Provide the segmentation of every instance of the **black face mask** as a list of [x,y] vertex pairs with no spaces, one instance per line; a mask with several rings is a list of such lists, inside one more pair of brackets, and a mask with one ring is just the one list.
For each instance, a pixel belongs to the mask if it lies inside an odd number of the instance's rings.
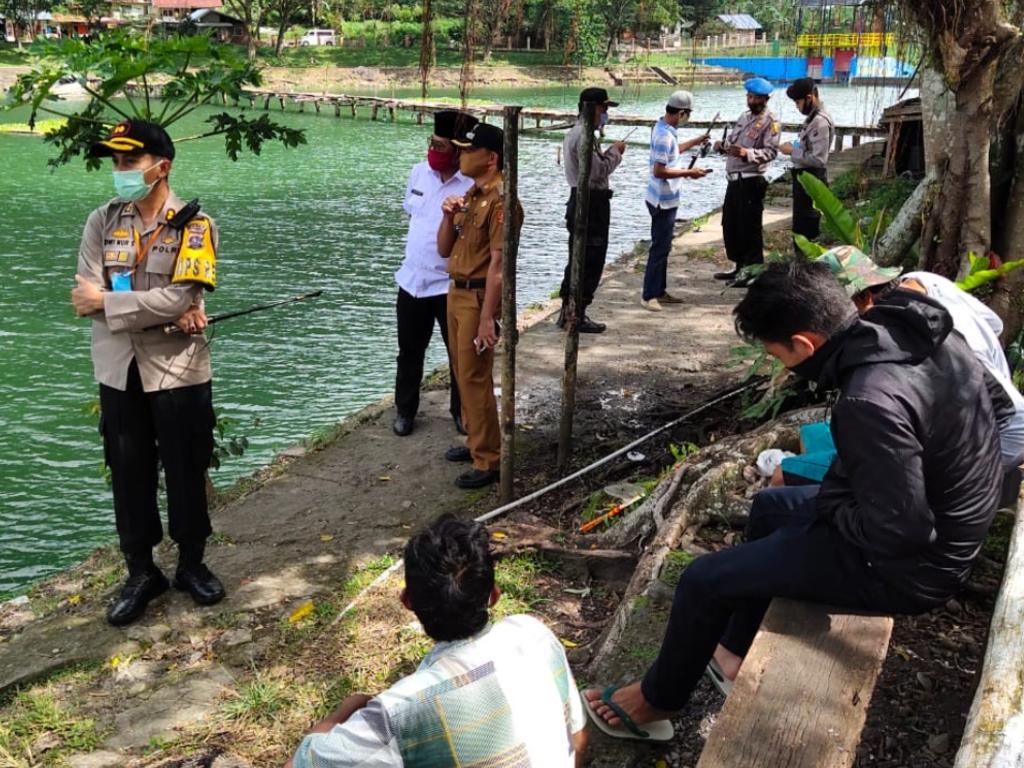
[[758,115],[765,111],[767,105],[763,103],[758,103],[749,105],[749,109],[753,114]]
[[806,116],[811,114],[815,110],[815,106],[809,98],[804,100],[800,110],[801,113]]

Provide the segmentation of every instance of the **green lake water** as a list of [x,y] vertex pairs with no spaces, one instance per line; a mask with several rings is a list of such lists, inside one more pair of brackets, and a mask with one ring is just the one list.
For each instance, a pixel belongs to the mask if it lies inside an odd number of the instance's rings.
[[[244,456],[227,460],[213,478],[221,488],[265,464],[280,450],[391,392],[394,374],[394,273],[403,255],[405,225],[401,205],[409,168],[425,156],[429,126],[417,126],[408,115],[395,124],[339,117],[326,109],[322,115],[274,112],[275,119],[306,128],[309,145],[290,150],[269,145],[260,156],[244,155],[236,164],[228,161],[216,139],[181,144],[171,184],[182,198],[198,197],[220,226],[219,288],[208,300],[208,312],[219,313],[317,288],[325,291],[323,298],[227,323],[213,335],[215,405],[251,443]],[[22,592],[30,583],[82,559],[93,547],[113,539],[112,501],[101,471],[102,452],[94,417],[85,410],[97,395],[89,358],[88,322],[75,318],[68,302],[82,227],[89,212],[112,197],[109,170],[87,173],[79,162],[51,172],[46,163],[53,151],[38,138],[0,134],[0,264],[4,272],[0,301],[0,590],[0,596]],[[526,214],[519,258],[519,307],[546,298],[559,282],[566,255],[563,218],[566,187],[553,139],[523,138],[520,149],[520,194]],[[647,150],[632,145],[615,175],[610,256],[627,251],[650,231],[643,199],[647,170]],[[888,89],[827,89],[824,95],[839,124],[872,123],[896,94]],[[721,203],[725,182],[721,159],[709,158],[706,164],[718,172],[685,187],[681,218],[700,215]],[[473,97],[532,106],[575,107],[576,89],[474,92]],[[697,91],[695,118],[738,115],[745,105],[741,89],[715,87]],[[668,89],[619,89],[622,110],[659,115]],[[196,134],[204,116],[195,115],[173,127],[174,136]],[[782,120],[799,119],[791,103],[780,94],[772,102]],[[443,347],[435,336],[426,368],[443,362]],[[0,113],[0,121],[24,122],[26,112]],[[613,138],[626,132],[612,125],[607,132]]]

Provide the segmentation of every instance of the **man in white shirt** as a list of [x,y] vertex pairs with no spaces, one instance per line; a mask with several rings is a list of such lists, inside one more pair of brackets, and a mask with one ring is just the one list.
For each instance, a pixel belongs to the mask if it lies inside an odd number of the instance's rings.
[[[418,409],[425,354],[436,321],[447,349],[447,295],[449,278],[445,261],[437,251],[437,233],[442,216],[441,204],[447,197],[463,195],[474,183],[459,172],[459,151],[451,140],[462,136],[478,122],[473,116],[452,110],[434,113],[434,131],[430,139],[426,160],[414,166],[409,177],[403,207],[410,219],[404,260],[395,275],[399,290],[396,306],[399,353],[397,359],[395,391],[396,415],[392,429],[399,437],[411,434]],[[461,403],[455,376],[450,376],[450,411],[458,432],[465,434],[461,420]]]
[[586,742],[586,717],[561,642],[538,619],[525,615],[510,616],[489,625],[487,609],[499,600],[488,533],[482,524],[445,515],[409,541],[405,551],[405,587],[400,596],[403,605],[414,612],[427,635],[437,642],[416,671],[372,698],[359,694],[348,697],[334,713],[313,728],[303,740],[286,768],[386,768],[455,768],[459,766],[500,766],[528,768],[575,768],[582,765]]

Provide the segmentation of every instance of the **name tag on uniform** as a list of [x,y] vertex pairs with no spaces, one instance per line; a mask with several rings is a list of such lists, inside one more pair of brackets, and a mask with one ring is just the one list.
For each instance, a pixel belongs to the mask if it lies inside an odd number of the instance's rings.
[[425,194],[421,191],[416,189],[411,189],[410,191],[412,195],[421,196]]
[[111,275],[111,290],[115,292],[132,291],[132,284],[131,280],[132,272],[128,271],[121,272],[116,272]]

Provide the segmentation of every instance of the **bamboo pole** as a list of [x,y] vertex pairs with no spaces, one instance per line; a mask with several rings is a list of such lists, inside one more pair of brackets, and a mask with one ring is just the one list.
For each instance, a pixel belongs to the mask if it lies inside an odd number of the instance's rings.
[[502,282],[502,324],[504,332],[501,390],[501,453],[499,494],[501,503],[512,502],[515,452],[515,355],[518,339],[517,326],[516,285],[517,258],[520,234],[516,213],[518,206],[518,135],[520,106],[505,106],[504,111],[504,187],[503,192],[504,204]]
[[570,258],[570,283],[565,315],[567,332],[565,347],[565,359],[562,386],[561,411],[557,460],[558,467],[563,470],[567,465],[570,454],[577,379],[577,365],[579,342],[578,322],[582,316],[582,278],[590,195],[590,179],[595,140],[597,117],[595,104],[584,104],[583,116],[584,126],[578,153],[579,168],[576,189],[576,201],[573,225],[573,246]]

